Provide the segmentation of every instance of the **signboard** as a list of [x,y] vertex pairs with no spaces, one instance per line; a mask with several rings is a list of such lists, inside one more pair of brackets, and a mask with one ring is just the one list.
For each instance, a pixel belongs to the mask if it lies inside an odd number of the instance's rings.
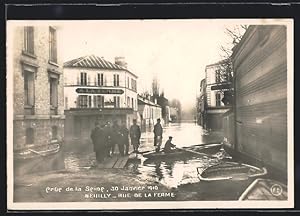
[[77,88],[76,91],[77,93],[81,93],[96,94],[123,94],[124,92],[124,90],[120,89],[98,89],[82,88]]
[[231,89],[232,88],[232,84],[228,83],[224,84],[220,84],[212,86],[211,85],[211,90],[218,90]]

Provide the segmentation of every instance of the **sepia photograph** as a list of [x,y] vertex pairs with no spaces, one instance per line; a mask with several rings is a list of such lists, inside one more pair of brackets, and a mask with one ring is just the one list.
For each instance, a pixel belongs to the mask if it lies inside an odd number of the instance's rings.
[[9,210],[128,209],[285,208],[294,208],[293,78],[293,19],[130,19],[122,20],[6,20],[7,90],[7,205]]

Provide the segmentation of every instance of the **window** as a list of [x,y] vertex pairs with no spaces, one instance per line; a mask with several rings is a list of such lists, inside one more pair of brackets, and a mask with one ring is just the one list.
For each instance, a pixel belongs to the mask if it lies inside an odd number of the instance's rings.
[[118,96],[114,96],[114,100],[115,108],[119,108],[120,106],[120,97]]
[[88,96],[86,95],[81,95],[79,96],[78,97],[78,107],[81,108],[86,108],[88,104],[88,100],[87,102],[88,98]]
[[56,31],[53,27],[49,27],[49,60],[52,62],[57,63],[57,46]]
[[24,105],[27,106],[34,106],[34,72],[24,71]]
[[34,55],[34,28],[31,26],[27,26],[25,27],[24,28],[24,51],[27,53]]
[[132,97],[131,100],[131,107],[134,108],[134,102]]
[[130,97],[127,97],[127,107],[130,107]]
[[80,85],[87,85],[87,73],[83,72],[81,72],[80,75]]
[[221,106],[221,94],[220,93],[216,93],[216,106]]
[[220,83],[221,81],[221,73],[220,75],[221,71],[222,70],[216,70],[215,75],[216,73],[216,83]]
[[136,80],[132,79],[131,80],[131,86],[132,90],[136,91],[137,89]]
[[99,96],[94,96],[94,107],[96,107],[101,108],[99,107],[104,107],[104,96],[98,95]]
[[58,104],[58,79],[56,78],[52,78],[51,76],[50,81],[50,107],[53,108],[57,108]]
[[26,131],[26,144],[33,144],[34,142],[34,132],[33,128],[27,128]]
[[129,88],[129,77],[127,77],[127,88]]
[[118,74],[114,74],[114,78],[113,83],[114,86],[119,86],[119,75]]
[[65,97],[65,109],[68,109],[68,97]]
[[53,140],[57,140],[58,133],[57,126],[52,126],[52,135],[51,139]]
[[97,77],[97,85],[99,86],[103,86],[104,81],[103,77],[104,79],[103,74],[104,73],[99,74],[98,72]]

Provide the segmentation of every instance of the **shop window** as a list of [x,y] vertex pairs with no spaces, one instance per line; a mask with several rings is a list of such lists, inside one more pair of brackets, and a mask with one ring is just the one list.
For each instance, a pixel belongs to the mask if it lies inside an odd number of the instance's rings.
[[26,131],[26,144],[33,144],[34,142],[34,129],[32,128],[27,128]]
[[221,94],[220,93],[216,93],[216,106],[221,106]]

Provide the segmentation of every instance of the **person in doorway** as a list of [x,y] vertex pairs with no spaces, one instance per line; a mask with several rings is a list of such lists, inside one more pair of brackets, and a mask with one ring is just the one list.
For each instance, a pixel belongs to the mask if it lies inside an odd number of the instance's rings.
[[161,120],[159,119],[157,119],[157,123],[155,124],[153,132],[154,132],[154,145],[156,149],[156,152],[159,152],[160,150],[160,149],[162,142],[162,138],[163,130],[161,124],[160,125]]
[[103,162],[105,155],[105,148],[104,137],[104,133],[103,128],[100,127],[100,123],[98,122],[99,121],[95,122],[95,127],[92,131],[91,134],[91,138],[93,143],[94,149],[94,151],[96,155],[96,161],[100,163]]
[[[126,126],[126,122],[123,122],[121,128],[120,127],[121,140],[120,145],[124,145],[122,146],[124,150],[124,146],[125,148],[125,150],[124,154],[127,155],[128,155],[129,149],[129,141],[128,134],[129,136],[129,131]],[[119,148],[120,150],[120,147]]]
[[130,128],[130,133],[129,131],[130,135],[131,143],[133,146],[133,148],[135,153],[138,153],[138,149],[140,144],[140,139],[141,133],[140,128],[137,124],[137,123],[136,119],[133,120],[133,124]]
[[167,153],[171,153],[174,149],[175,147],[176,149],[176,144],[175,146],[172,142],[172,136],[169,136],[169,138],[166,142],[164,148],[164,152]]

